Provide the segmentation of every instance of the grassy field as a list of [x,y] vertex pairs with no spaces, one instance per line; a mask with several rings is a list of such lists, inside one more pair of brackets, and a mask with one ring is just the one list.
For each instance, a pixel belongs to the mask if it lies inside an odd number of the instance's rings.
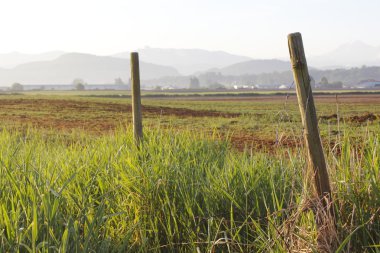
[[[0,146],[0,252],[161,252],[317,252],[315,213],[315,201],[311,189],[310,175],[306,169],[306,154],[302,139],[302,128],[295,96],[291,94],[256,96],[148,96],[143,98],[144,140],[141,150],[135,147],[132,140],[130,99],[111,92],[55,93],[42,92],[0,96],[0,117],[1,121]],[[380,252],[380,175],[379,136],[380,94],[358,95],[339,94],[338,99],[333,95],[321,95],[316,97],[321,133],[328,162],[335,209],[338,214],[337,235],[329,237],[326,245],[336,244],[339,252]]]

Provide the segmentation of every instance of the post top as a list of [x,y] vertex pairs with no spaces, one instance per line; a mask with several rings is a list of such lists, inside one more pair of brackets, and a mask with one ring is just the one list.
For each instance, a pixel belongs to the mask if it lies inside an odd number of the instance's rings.
[[131,52],[131,55],[138,55],[138,52]]
[[296,33],[292,33],[288,34],[288,38],[295,37],[302,37],[301,33],[299,32],[294,32]]

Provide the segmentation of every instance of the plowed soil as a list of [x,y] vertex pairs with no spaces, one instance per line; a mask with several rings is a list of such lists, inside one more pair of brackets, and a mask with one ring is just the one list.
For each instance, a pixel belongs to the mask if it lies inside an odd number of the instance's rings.
[[371,122],[375,121],[377,118],[377,116],[372,113],[368,113],[363,115],[358,115],[350,117],[347,119],[351,122],[360,123]]
[[[0,110],[22,108],[28,111],[46,111],[56,112],[68,110],[74,110],[77,112],[93,112],[95,108],[103,111],[116,112],[131,112],[131,105],[127,104],[110,103],[75,100],[41,99],[2,99],[0,102]],[[171,115],[181,117],[216,117],[231,118],[238,117],[240,113],[230,113],[214,111],[200,111],[183,108],[160,107],[148,106],[143,105],[142,108],[143,113],[159,115]]]
[[277,149],[282,148],[294,148],[302,145],[302,139],[296,139],[287,137],[283,137],[277,140],[275,139],[267,139],[257,136],[250,134],[245,133],[235,134],[235,135],[231,136],[230,140],[232,145],[239,151],[250,150],[264,150],[268,152],[273,152]]
[[[81,100],[49,99],[0,99],[0,120],[17,124],[26,124],[43,128],[66,129],[71,129],[78,128],[87,130],[102,131],[106,131],[114,129],[125,118],[131,117],[132,106],[128,104],[99,102],[95,101]],[[183,108],[178,108],[147,106],[142,106],[143,117],[150,118],[161,116],[174,116],[179,118],[194,117],[210,117],[233,118],[238,117],[240,113],[230,113],[204,110],[200,111]]]
[[[126,120],[131,121],[131,113],[132,109],[130,104],[91,100],[89,99],[44,99],[22,98],[12,99],[3,97],[0,101],[0,122],[4,125],[9,125],[17,128],[30,126],[47,129],[62,130],[82,129],[94,133],[99,133],[112,131],[122,124],[124,124]],[[262,150],[266,150],[270,152],[282,147],[289,148],[296,148],[303,144],[303,139],[297,139],[284,136],[278,139],[259,136],[254,133],[241,131],[230,136],[231,143],[236,149],[241,151],[245,149]],[[147,119],[154,119],[161,116],[171,116],[183,119],[194,117],[202,120],[201,117],[216,118],[232,118],[231,124],[238,124],[240,114],[217,111],[205,110],[195,110],[183,108],[174,108],[162,106],[150,106],[146,105],[142,107],[143,117]],[[341,95],[338,97],[339,103],[345,103],[380,104],[380,95]],[[221,101],[238,100],[283,101],[285,96],[262,96],[264,97],[237,98],[219,97],[213,99]],[[377,121],[380,117],[376,114],[368,113],[357,116],[348,116],[345,120],[354,123],[360,123],[370,121]],[[317,96],[316,101],[322,101],[328,103],[336,103],[335,95]],[[338,118],[336,114],[319,117],[324,120],[334,120]],[[296,104],[296,96],[290,96],[289,101],[293,100]],[[213,98],[208,97],[201,99],[212,100]]]

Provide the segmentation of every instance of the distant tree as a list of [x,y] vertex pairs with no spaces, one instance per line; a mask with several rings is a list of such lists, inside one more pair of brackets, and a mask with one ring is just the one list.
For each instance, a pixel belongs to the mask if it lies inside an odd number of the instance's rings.
[[119,77],[115,79],[114,82],[115,85],[126,85],[126,83],[122,80],[123,79]]
[[85,90],[85,86],[86,84],[83,79],[79,78],[75,78],[77,79],[74,79],[72,83],[74,86],[76,90]]
[[203,73],[200,75],[198,77],[200,81],[200,83],[205,84],[207,86],[209,86],[215,83],[222,82],[223,82],[223,74],[222,76],[220,72],[205,72],[207,73]]
[[11,86],[11,90],[14,91],[22,91],[24,88],[22,84],[18,83],[13,83]]
[[87,84],[84,80],[80,78],[77,78],[73,80],[72,83],[74,85],[81,84],[86,85]]
[[192,77],[190,77],[190,84],[189,88],[192,89],[199,89],[200,87],[200,83],[198,78],[194,76]]
[[315,88],[316,87],[314,78],[311,76],[310,77],[310,84],[312,88]]
[[207,86],[211,89],[225,89],[227,88],[223,85],[217,82],[215,82],[210,84]]
[[79,91],[84,90],[85,90],[85,85],[81,83],[77,83],[75,86],[75,89]]
[[320,83],[321,85],[325,85],[329,84],[328,79],[327,78],[323,76],[321,79]]

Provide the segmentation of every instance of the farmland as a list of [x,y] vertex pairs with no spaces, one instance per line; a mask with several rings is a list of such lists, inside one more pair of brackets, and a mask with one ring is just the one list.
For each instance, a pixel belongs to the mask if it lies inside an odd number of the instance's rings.
[[[127,251],[232,252],[286,252],[299,250],[312,251],[317,249],[313,201],[306,164],[306,154],[302,136],[302,128],[296,96],[292,93],[251,95],[227,94],[223,96],[212,94],[202,95],[171,94],[164,96],[150,93],[142,94],[144,142],[140,150],[133,143],[131,127],[131,103],[128,93],[84,91],[62,93],[47,92],[1,95],[0,100],[0,157],[1,161],[0,198],[0,251],[85,252]],[[338,213],[338,234],[325,244],[337,243],[341,251],[362,252],[378,252],[380,240],[380,181],[379,166],[380,94],[331,94],[322,94],[315,97],[322,140],[328,161],[335,208]]]
[[[149,93],[143,100],[144,126],[151,128],[174,128],[184,130],[194,130],[209,133],[216,132],[223,136],[229,136],[233,145],[241,150],[246,146],[250,147],[256,145],[268,147],[274,144],[296,144],[302,141],[302,132],[297,99],[294,93],[273,95],[265,93],[261,96],[197,96],[188,96],[183,94],[157,97]],[[52,129],[66,133],[75,130],[83,130],[87,133],[94,134],[105,134],[110,133],[116,129],[130,124],[132,119],[129,94],[96,92],[80,93],[72,92],[59,95],[45,94],[17,95],[0,97],[0,117],[2,124],[8,128],[24,129],[30,127],[44,129]],[[348,94],[341,93],[337,98],[334,94],[328,95],[324,94],[316,96],[321,133],[325,140],[333,141],[346,130],[350,130],[358,136],[364,131],[370,130],[375,132],[379,125],[380,105],[380,94]]]

